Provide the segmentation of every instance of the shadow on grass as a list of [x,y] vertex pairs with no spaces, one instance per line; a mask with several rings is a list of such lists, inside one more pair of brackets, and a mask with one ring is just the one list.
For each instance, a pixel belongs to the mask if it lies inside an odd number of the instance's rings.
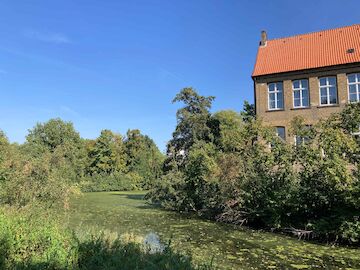
[[118,196],[133,200],[138,200],[143,201],[145,196],[145,194],[135,194],[119,193],[111,193],[110,195],[114,196]]

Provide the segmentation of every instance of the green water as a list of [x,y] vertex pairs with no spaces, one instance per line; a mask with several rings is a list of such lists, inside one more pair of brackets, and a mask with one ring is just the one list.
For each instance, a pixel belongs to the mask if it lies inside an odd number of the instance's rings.
[[208,262],[213,258],[215,265],[222,269],[360,269],[360,249],[341,248],[305,242],[292,238],[275,234],[244,229],[235,228],[232,226],[203,220],[162,210],[147,204],[142,200],[144,193],[138,192],[103,192],[99,193],[87,193],[74,201],[70,216],[69,225],[76,230],[85,230],[89,228],[94,228],[98,230],[109,230],[118,234],[131,233],[142,236],[152,233],[156,233],[162,241],[166,242],[171,238],[171,244],[177,251],[191,254],[195,262]]

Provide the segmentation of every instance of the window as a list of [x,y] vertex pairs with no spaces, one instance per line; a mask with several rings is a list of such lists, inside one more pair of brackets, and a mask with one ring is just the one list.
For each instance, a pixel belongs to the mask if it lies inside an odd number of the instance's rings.
[[285,127],[279,127],[281,126],[277,127],[276,128],[276,132],[277,136],[278,136],[285,141],[286,137],[285,136]]
[[299,146],[304,145],[309,142],[310,139],[311,125],[306,125],[298,135],[295,135],[294,139],[295,143],[295,146]]
[[293,83],[293,104],[294,108],[302,108],[309,107],[309,95],[308,84],[308,80],[304,79],[302,80],[294,80]]
[[337,104],[337,94],[336,81],[336,77],[322,77],[324,78],[319,78],[320,92],[320,104],[323,105],[330,105]]
[[360,73],[356,73],[358,74],[349,74],[348,77],[348,84],[349,98],[349,102],[359,102],[360,100]]
[[278,82],[276,83],[272,83],[268,84],[268,102],[269,110],[274,110],[283,109],[283,84],[282,82]]
[[295,146],[299,146],[305,144],[306,138],[298,135],[296,135],[295,138]]

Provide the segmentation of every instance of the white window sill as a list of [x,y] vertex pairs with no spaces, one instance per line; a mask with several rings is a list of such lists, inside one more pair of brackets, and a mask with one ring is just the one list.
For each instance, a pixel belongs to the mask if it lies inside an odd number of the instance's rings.
[[317,108],[321,108],[332,107],[338,107],[341,105],[337,104],[324,104],[317,106]]

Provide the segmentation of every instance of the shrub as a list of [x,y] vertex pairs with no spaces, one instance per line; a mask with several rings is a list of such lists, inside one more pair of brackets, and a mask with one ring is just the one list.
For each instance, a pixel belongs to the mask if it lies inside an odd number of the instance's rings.
[[70,232],[62,230],[54,221],[35,218],[26,215],[6,214],[2,211],[0,214],[0,269],[52,269],[70,269],[74,267],[76,262],[76,240]]
[[360,241],[360,221],[354,221],[352,222],[346,221],[341,225],[340,230],[342,238],[347,239],[348,239],[349,243],[353,244],[354,243],[359,243]]
[[186,210],[190,210],[187,195],[185,191],[185,182],[183,173],[177,170],[174,170],[169,172],[163,176],[154,183],[154,187],[145,195],[145,199],[149,200],[155,204],[159,204],[166,209],[171,210],[181,211]]
[[80,184],[82,192],[89,192],[110,191],[122,191],[135,190],[139,189],[139,176],[136,174],[126,174],[117,172],[110,174],[96,174],[89,176],[84,177]]
[[10,205],[18,208],[27,207],[40,207],[44,208],[61,207],[66,207],[70,195],[77,190],[70,184],[66,174],[61,166],[54,166],[52,163],[53,154],[48,152],[36,158],[15,154],[8,169],[7,178],[6,180],[0,182],[0,203]]

